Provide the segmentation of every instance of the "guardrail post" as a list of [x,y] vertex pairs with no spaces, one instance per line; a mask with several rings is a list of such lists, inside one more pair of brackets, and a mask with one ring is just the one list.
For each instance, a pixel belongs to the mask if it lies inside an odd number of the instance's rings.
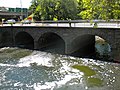
[[71,27],[71,21],[69,20],[68,19],[69,27]]

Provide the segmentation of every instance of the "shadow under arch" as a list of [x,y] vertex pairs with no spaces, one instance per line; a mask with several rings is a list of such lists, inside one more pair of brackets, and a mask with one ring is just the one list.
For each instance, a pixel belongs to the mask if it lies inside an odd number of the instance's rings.
[[82,57],[87,58],[85,57],[89,58],[102,59],[108,59],[110,55],[111,51],[111,49],[109,43],[108,44],[107,40],[104,39],[99,36],[89,34],[85,34],[85,35],[78,36],[78,37],[74,39],[71,43],[71,52],[73,52],[69,55],[80,57]]
[[74,39],[71,43],[71,54],[70,55],[78,57],[94,57],[95,53],[95,35],[86,34],[84,35],[78,36],[78,37]]
[[60,36],[55,33],[51,32],[47,32],[47,33],[42,34],[39,39],[38,42],[38,49],[42,51],[47,51],[48,52],[61,54],[65,54],[65,42]]
[[15,39],[15,46],[22,48],[33,49],[34,49],[34,40],[30,34],[26,32],[20,32],[16,34]]

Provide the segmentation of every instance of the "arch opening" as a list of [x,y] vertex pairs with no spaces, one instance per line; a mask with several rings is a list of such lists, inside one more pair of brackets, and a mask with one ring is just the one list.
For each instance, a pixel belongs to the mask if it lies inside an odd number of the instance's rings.
[[22,48],[33,49],[34,49],[34,40],[31,35],[30,35],[26,32],[19,32],[15,37],[15,46]]
[[93,35],[83,35],[81,36],[80,36],[73,40],[71,44],[72,48],[71,46],[72,53],[69,55],[80,57],[90,57],[94,56],[95,50],[95,46],[94,48],[95,44],[95,36]]
[[71,48],[72,53],[70,55],[79,57],[90,58],[100,59],[104,59],[108,60],[110,58],[111,48],[109,44],[108,45],[107,41],[102,38],[98,36],[92,35],[86,34],[88,35],[84,35],[80,36],[73,40],[73,42],[71,44],[72,47]]
[[38,41],[38,46],[39,50],[44,51],[51,52],[52,53],[65,54],[65,43],[63,39],[58,35],[54,33],[50,32],[49,33],[45,33],[42,35],[41,36]]
[[112,49],[111,51],[111,47],[109,43],[104,39],[98,36],[95,36],[95,45],[96,53],[96,57],[102,59],[106,59],[106,60],[110,59]]

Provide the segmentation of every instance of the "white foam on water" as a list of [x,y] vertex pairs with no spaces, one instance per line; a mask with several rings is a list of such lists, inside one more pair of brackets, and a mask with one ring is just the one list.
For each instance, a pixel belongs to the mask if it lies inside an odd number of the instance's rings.
[[11,67],[17,67],[17,65],[5,64],[0,63],[0,66],[4,66]]
[[0,52],[1,51],[11,48],[9,47],[2,47],[4,48],[0,48]]
[[[47,82],[43,85],[42,85],[39,83],[35,83],[33,86],[35,90],[49,90],[47,89],[52,90],[53,90],[53,89],[62,87],[64,85],[71,80],[75,78],[81,78],[81,76],[79,75],[75,75],[69,74],[71,75],[65,75],[65,77],[61,80],[59,81]],[[74,82],[74,84],[75,84],[75,83]],[[71,85],[72,85],[72,84],[71,83]]]
[[[82,80],[82,78],[84,74],[78,70],[75,69],[70,67],[66,61],[64,61],[63,63],[62,61],[62,66],[63,67],[59,68],[59,72],[65,76],[63,77],[62,78],[62,79],[58,81],[49,82],[45,82],[45,84],[43,85],[40,83],[35,83],[33,86],[35,90],[54,90],[55,88],[59,88],[67,84],[71,85],[76,84],[75,82],[69,83],[67,83],[73,79],[77,79]],[[66,73],[68,74],[65,74]],[[82,84],[82,81],[81,82]]]
[[35,52],[37,53],[33,52],[33,54],[29,56],[27,56],[23,58],[22,57],[17,65],[20,67],[29,67],[31,63],[36,63],[38,65],[47,66],[48,67],[52,67],[53,66],[51,60],[52,62],[52,58],[53,56],[52,55],[47,53],[42,53],[41,55],[41,52]]

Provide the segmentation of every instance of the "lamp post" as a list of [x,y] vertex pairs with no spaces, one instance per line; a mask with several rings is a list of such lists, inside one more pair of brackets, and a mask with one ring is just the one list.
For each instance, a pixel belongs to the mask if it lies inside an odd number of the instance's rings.
[[20,0],[21,12],[21,14],[20,19],[23,20],[23,15],[22,4],[22,0]]

